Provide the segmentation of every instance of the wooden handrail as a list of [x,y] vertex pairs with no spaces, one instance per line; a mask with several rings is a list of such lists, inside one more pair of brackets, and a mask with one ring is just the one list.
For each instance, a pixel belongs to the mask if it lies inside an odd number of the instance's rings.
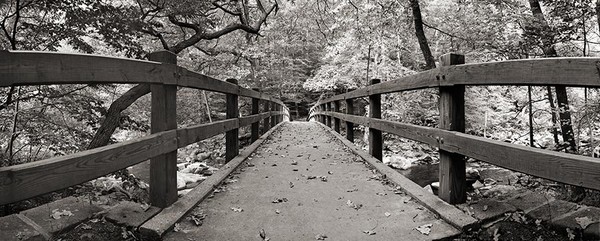
[[574,87],[600,87],[600,58],[585,57],[587,58],[554,58],[511,60],[507,61],[469,64],[441,67],[373,85],[328,98],[317,103],[326,103],[334,101],[364,97],[374,94],[383,94],[434,87],[460,85],[504,85],[527,86],[562,85]]
[[[164,208],[174,201],[166,197],[177,191],[172,185],[176,172],[162,170],[177,168],[174,161],[177,149],[222,133],[235,133],[241,127],[258,123],[262,120],[265,124],[264,132],[289,117],[289,110],[282,101],[255,90],[251,90],[187,70],[172,63],[176,57],[173,53],[162,51],[150,54],[151,58],[168,63],[90,55],[24,51],[0,51],[0,87],[20,85],[71,84],[144,83],[152,85],[153,119],[158,120],[155,133],[138,139],[110,145],[59,157],[23,164],[0,168],[0,205],[8,204],[82,183],[105,175],[152,158],[163,158],[151,165],[151,180],[151,194],[154,188],[155,195],[151,195],[151,204]],[[174,111],[173,98],[176,93],[172,86],[188,87],[224,93],[233,98],[240,96],[252,98],[253,103],[263,103],[265,111],[242,117],[234,112],[230,119],[180,128],[172,124],[176,115],[165,110]],[[238,149],[239,142],[227,142],[228,148]],[[229,111],[238,110],[237,101],[228,106]],[[258,136],[258,128],[252,128],[252,135]],[[152,175],[153,165],[165,165],[153,170],[157,172]],[[170,126],[162,122],[171,122]]]
[[[450,54],[442,56],[442,62],[447,64],[434,69],[382,83],[376,84],[318,101],[310,110],[309,118],[330,126],[327,120],[331,117],[345,121],[348,127],[353,128],[355,123],[372,129],[389,133],[438,147],[447,157],[445,162],[440,164],[440,193],[445,193],[441,198],[450,203],[464,202],[464,165],[458,165],[465,160],[462,155],[527,174],[577,186],[600,190],[600,160],[595,158],[540,149],[503,142],[461,133],[464,129],[442,129],[405,124],[397,122],[352,115],[352,99],[402,91],[435,87],[450,95],[440,99],[440,108],[446,108],[440,118],[440,123],[452,121],[451,128],[464,125],[464,100],[460,91],[454,89],[464,89],[464,85],[535,85],[539,86],[556,85],[583,87],[600,87],[600,58],[557,58],[533,59],[471,64],[462,64],[465,58],[460,55]],[[346,104],[346,114],[340,113],[337,107],[335,112],[326,107],[332,103],[338,103],[342,99]],[[346,133],[352,133],[350,129]]]
[[111,83],[134,84],[144,83],[149,84],[166,84],[205,90],[228,94],[233,94],[245,97],[256,98],[273,102],[283,105],[281,101],[265,94],[191,71],[176,65],[151,61],[83,54],[71,54],[51,52],[27,51],[10,51],[2,50],[0,54],[0,87],[5,87],[15,85],[80,84],[106,84]]

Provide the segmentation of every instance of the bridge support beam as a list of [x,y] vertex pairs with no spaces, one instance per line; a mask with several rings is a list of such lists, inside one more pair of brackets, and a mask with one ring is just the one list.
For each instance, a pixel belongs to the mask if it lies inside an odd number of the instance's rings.
[[[271,117],[271,124],[270,128],[274,128],[272,127],[276,126],[277,122],[277,116],[273,115]],[[271,111],[275,111],[277,110],[276,107],[277,106],[275,102],[270,102],[270,107]]]
[[[237,128],[226,132],[226,148],[225,159],[227,163],[234,158],[239,154],[239,138],[238,140],[239,133],[239,129]],[[233,119],[239,117],[238,100],[238,95],[232,94],[226,94],[226,119]],[[235,79],[227,79],[226,81],[233,84],[238,85],[238,81]]]
[[[270,117],[266,117],[263,121],[263,130],[262,134],[266,133],[270,128]],[[269,112],[270,110],[270,101],[264,101],[263,104],[263,108],[264,112]]]
[[[259,137],[259,122],[256,122],[251,124],[251,142],[255,142]],[[252,98],[251,114],[254,115],[259,114],[259,108],[260,100],[257,98]],[[259,91],[259,89],[257,88],[253,88],[254,91]]]
[[[338,118],[334,118],[334,130],[338,133],[340,133],[340,119]],[[340,102],[338,101],[334,101],[334,112],[339,113],[340,111]]]
[[[153,157],[150,162],[150,201],[151,205],[162,208],[168,207],[177,200],[177,151],[175,151]],[[156,133],[177,128],[176,115],[176,100],[177,86],[173,85],[151,84],[151,133]],[[167,51],[160,51],[149,54],[148,59],[153,61],[177,65],[177,57],[174,53]]]
[[[369,128],[369,154],[381,161],[382,157],[383,144],[382,133],[380,130]],[[373,95],[369,95],[369,117],[372,118],[381,119],[381,94],[375,94]],[[380,79],[371,79],[371,85],[380,83]]]
[[[328,115],[327,117],[326,115],[326,125],[330,128],[332,128],[332,117]],[[326,111],[328,112],[332,111],[331,104],[331,102],[327,102],[329,103],[326,103]]]
[[[464,156],[458,154],[440,150],[440,165],[439,174],[440,186],[438,196],[443,200],[451,204],[464,203],[466,200],[466,181],[465,160]],[[439,124],[441,129],[461,132],[465,132],[465,118],[464,99],[465,85],[455,85],[457,86],[443,87],[439,88],[440,97],[439,100],[439,109],[440,117]],[[440,56],[440,62],[442,66],[457,65],[465,63],[464,55],[452,54],[453,53]],[[436,77],[439,79],[445,79],[444,75]],[[445,140],[439,139],[440,143]]]
[[[352,122],[346,121],[346,137],[349,141],[354,142],[354,125]],[[353,101],[352,99],[347,99],[345,100],[346,104],[346,114],[351,115],[352,115],[354,110]]]

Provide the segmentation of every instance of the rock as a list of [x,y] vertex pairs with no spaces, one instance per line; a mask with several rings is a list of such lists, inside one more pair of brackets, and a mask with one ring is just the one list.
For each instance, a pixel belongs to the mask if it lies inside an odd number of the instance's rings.
[[426,185],[428,186],[424,187],[425,190],[433,194],[434,193],[431,185]]
[[484,196],[491,197],[495,197],[502,196],[506,195],[511,194],[517,191],[516,187],[507,185],[495,185],[493,186],[483,193]]
[[481,182],[477,180],[477,181],[474,182],[473,185],[472,185],[474,189],[478,189],[484,187],[484,186]]
[[182,168],[181,172],[186,173],[200,174],[209,169],[209,168],[205,163],[197,162],[196,163],[192,163],[188,165],[183,169]]
[[186,184],[191,183],[197,183],[207,179],[207,177],[197,174],[181,172],[177,172],[177,186],[178,190],[184,189],[186,188]]
[[480,179],[480,175],[478,170],[474,168],[471,167],[467,167],[469,168],[466,168],[466,179],[469,180],[478,180]]
[[409,159],[399,155],[391,155],[393,156],[383,158],[383,163],[394,168],[398,169],[405,170],[411,167],[414,160]]

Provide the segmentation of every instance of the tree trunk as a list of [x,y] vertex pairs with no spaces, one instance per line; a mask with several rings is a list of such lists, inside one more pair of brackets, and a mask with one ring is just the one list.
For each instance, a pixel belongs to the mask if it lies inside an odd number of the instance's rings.
[[547,97],[550,105],[551,113],[552,128],[551,128],[555,145],[559,145],[560,142],[558,136],[558,132],[556,127],[557,125],[558,119],[556,115],[556,109],[552,92],[551,86],[546,86],[547,88]]
[[132,88],[126,92],[121,96],[113,102],[109,108],[105,118],[92,140],[88,146],[88,149],[92,149],[97,147],[104,146],[108,144],[113,133],[119,125],[120,121],[121,114],[120,113],[127,108],[132,104],[139,98],[149,93],[150,93],[150,85],[146,84],[141,84]]
[[[563,141],[567,142],[569,147],[566,151],[574,154],[577,150],[571,122],[571,117],[568,102],[568,98],[566,88],[565,86],[555,86],[558,106],[559,108],[559,116],[561,129],[562,133]],[[539,0],[529,0],[530,5],[533,16],[537,19],[541,27],[548,31],[543,31],[550,33],[550,28],[545,18],[540,5]],[[540,36],[543,46],[543,50],[546,57],[558,57],[553,41],[553,35]],[[584,199],[586,195],[585,189],[578,186],[568,186],[567,190],[568,190],[570,197],[570,201],[578,202]]]
[[[567,151],[573,153],[577,151],[577,146],[575,142],[574,133],[572,127],[571,116],[569,108],[567,92],[565,86],[555,86],[557,101],[559,109],[559,118],[563,141],[567,143],[569,147]],[[537,19],[540,26],[546,30],[551,30],[545,18],[540,5],[539,0],[529,0],[530,5],[533,16]],[[553,35],[543,36],[541,38],[544,54],[547,57],[559,57],[553,43]],[[547,33],[551,31],[543,31]]]
[[423,22],[420,8],[418,0],[410,0],[410,4],[412,9],[413,16],[415,28],[415,33],[419,43],[420,48],[423,54],[426,64],[426,69],[431,69],[435,68],[435,60],[433,56],[429,47],[428,43],[423,27]]

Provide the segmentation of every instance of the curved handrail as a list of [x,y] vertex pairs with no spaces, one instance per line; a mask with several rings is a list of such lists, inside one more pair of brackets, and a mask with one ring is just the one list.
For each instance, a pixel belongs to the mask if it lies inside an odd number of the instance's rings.
[[[251,134],[257,138],[259,130],[258,126],[260,121],[264,120],[264,131],[274,127],[279,122],[289,119],[289,108],[281,101],[258,91],[247,89],[235,84],[212,78],[186,69],[173,64],[141,60],[82,54],[70,54],[50,52],[18,51],[0,51],[0,87],[19,85],[72,84],[97,84],[120,83],[131,84],[144,83],[157,85],[157,100],[164,103],[157,104],[157,115],[171,123],[176,114],[169,115],[167,110],[175,111],[176,86],[187,87],[223,93],[227,95],[228,119],[211,123],[177,128],[176,123],[170,128],[161,126],[157,133],[140,138],[50,159],[0,168],[0,205],[15,202],[49,192],[69,187],[113,172],[157,156],[173,152],[180,148],[207,138],[223,133],[236,139],[240,127],[252,125]],[[253,115],[239,117],[237,100],[239,96],[252,98]],[[227,139],[226,144],[228,153],[237,152],[240,143]],[[253,112],[259,108],[260,100],[264,101],[264,111]],[[170,184],[176,177],[170,174],[164,174]],[[172,158],[177,156],[170,155],[169,164],[175,163]],[[229,117],[230,110],[235,114]],[[153,116],[154,114],[154,96],[153,98]]]
[[576,87],[600,87],[600,58],[580,58],[569,57],[563,58],[529,59],[469,64],[449,66],[445,66],[373,85],[331,97],[318,103],[326,103],[332,101],[365,97],[375,94],[383,94],[434,87],[461,85],[508,85],[525,86],[562,85]]
[[29,51],[0,51],[0,87],[15,85],[77,84],[106,84],[110,83],[133,84],[165,84],[207,90],[227,94],[231,94],[271,101],[283,105],[281,101],[265,94],[220,80],[171,64],[150,61],[85,54]]
[[[435,146],[444,151],[459,154],[517,171],[540,177],[573,185],[600,190],[600,160],[584,156],[545,150],[487,139],[466,134],[457,131],[418,126],[373,118],[340,113],[331,108],[332,102],[338,110],[341,102],[352,103],[353,99],[409,90],[429,88],[443,88],[446,97],[439,100],[447,106],[452,105],[451,110],[464,109],[463,93],[458,89],[447,89],[471,85],[486,85],[547,86],[600,87],[600,58],[545,58],[482,63],[464,64],[445,66],[392,80],[372,85],[343,94],[337,95],[318,102],[310,110],[309,119],[316,119],[331,126],[331,118],[335,119],[336,130],[339,130],[339,120],[346,121],[351,128],[354,123],[374,129]],[[464,118],[445,112],[444,121],[459,126],[464,124]],[[528,160],[518,160],[524,158]]]

